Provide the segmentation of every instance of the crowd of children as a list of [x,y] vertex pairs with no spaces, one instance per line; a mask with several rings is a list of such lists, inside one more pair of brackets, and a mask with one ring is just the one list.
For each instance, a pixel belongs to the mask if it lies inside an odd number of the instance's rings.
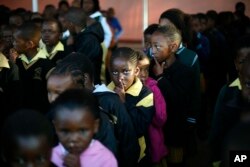
[[[213,166],[228,167],[228,152],[236,147],[240,149],[249,149],[249,140],[250,104],[250,19],[244,14],[245,6],[241,1],[235,5],[235,12],[218,12],[211,10],[206,13],[187,14],[177,8],[165,10],[159,17],[159,22],[148,26],[142,34],[144,35],[144,44],[141,50],[118,46],[118,40],[123,30],[114,15],[114,9],[110,8],[107,13],[101,12],[98,0],[74,0],[71,5],[66,1],[60,1],[57,9],[52,5],[47,5],[42,14],[30,12],[20,8],[12,11],[4,6],[0,6],[0,95],[1,117],[1,166],[19,167],[23,166],[62,167],[198,167]],[[209,144],[205,162],[201,165],[193,159],[197,154],[197,140],[207,140]]]

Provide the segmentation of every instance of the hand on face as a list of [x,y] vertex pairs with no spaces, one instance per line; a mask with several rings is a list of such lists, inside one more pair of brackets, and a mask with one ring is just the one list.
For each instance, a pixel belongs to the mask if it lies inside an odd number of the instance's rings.
[[153,71],[156,76],[160,75],[164,72],[163,71],[165,67],[166,69],[167,65],[166,61],[165,61],[161,63],[158,62],[154,56],[155,65],[153,67]]
[[70,154],[67,154],[64,158],[63,166],[68,167],[81,167],[80,160],[80,156],[78,155],[73,154],[69,153]]
[[123,80],[121,78],[119,81],[119,85],[115,86],[115,87],[114,91],[118,94],[122,102],[125,102],[125,89],[123,84]]

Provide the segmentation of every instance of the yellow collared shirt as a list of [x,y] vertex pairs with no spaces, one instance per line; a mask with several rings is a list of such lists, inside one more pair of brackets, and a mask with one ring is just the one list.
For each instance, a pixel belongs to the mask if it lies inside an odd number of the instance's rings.
[[51,53],[48,53],[46,46],[42,41],[41,39],[40,44],[40,48],[44,50],[45,51],[47,56],[48,56],[49,59],[53,59],[53,58],[56,54],[58,51],[64,51],[64,45],[59,41],[58,43],[54,48]]
[[229,86],[230,87],[238,87],[239,91],[240,90],[242,89],[239,78],[235,79]]

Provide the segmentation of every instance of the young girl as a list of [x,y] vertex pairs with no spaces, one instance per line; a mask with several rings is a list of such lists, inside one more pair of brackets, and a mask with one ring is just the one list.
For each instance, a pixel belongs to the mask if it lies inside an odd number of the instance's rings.
[[[110,89],[115,91],[119,95],[122,102],[124,103],[131,118],[136,132],[140,147],[140,156],[138,162],[143,166],[149,165],[149,163],[142,164],[147,160],[145,156],[147,146],[145,136],[147,140],[148,133],[148,129],[152,119],[154,113],[153,106],[153,95],[151,91],[143,85],[137,77],[139,74],[139,68],[137,65],[138,62],[136,53],[132,48],[122,47],[115,50],[111,57],[110,64],[110,73],[112,82],[108,86]],[[144,158],[144,160],[141,159]]]
[[97,140],[93,139],[94,134],[98,131],[99,121],[99,110],[98,106],[95,102],[95,99],[89,91],[84,89],[85,90],[69,90],[64,92],[57,98],[53,104],[52,111],[55,113],[53,122],[60,142],[58,146],[54,147],[52,154],[52,160],[57,166],[62,167],[66,166],[69,167],[117,167],[117,162],[113,154],[104,146]]
[[20,110],[11,115],[6,121],[3,127],[2,136],[2,147],[1,145],[4,161],[8,164],[2,166],[19,167],[28,166],[51,167],[55,167],[50,161],[53,144],[53,130],[52,126],[45,116],[38,112],[31,110]]
[[[100,128],[98,132],[99,133],[95,135],[95,139],[97,139],[113,152],[117,146],[117,156],[118,162],[120,167],[135,166],[139,155],[139,147],[138,142],[134,128],[130,117],[127,112],[125,107],[116,93],[108,89],[105,84],[99,85],[94,85],[94,74],[92,65],[90,60],[85,56],[78,53],[72,53],[61,61],[51,73],[48,79],[47,85],[48,93],[48,97],[50,102],[54,101],[60,94],[66,90],[74,88],[85,88],[91,91],[93,91],[93,95],[97,98],[99,106],[103,109],[100,113]],[[110,119],[103,119],[102,115],[107,116],[112,116],[112,123],[109,129]]]
[[163,127],[167,119],[166,104],[165,100],[160,90],[157,85],[157,81],[150,77],[149,76],[149,69],[150,61],[149,59],[143,52],[137,51],[138,59],[138,65],[140,69],[139,77],[143,84],[149,88],[153,93],[154,97],[155,115],[154,114],[153,120],[149,127],[149,138],[151,142],[152,140],[150,147],[150,153],[152,162],[159,165],[166,166],[166,162],[164,158],[167,154],[167,149],[164,143],[164,140]]
[[165,132],[166,140],[167,147],[169,148],[169,163],[177,165],[183,166],[183,153],[186,148],[187,129],[188,125],[186,121],[191,108],[190,104],[191,94],[193,90],[193,74],[191,68],[182,64],[176,59],[175,54],[181,42],[181,35],[179,31],[173,26],[168,25],[163,27],[159,27],[153,34],[151,40],[152,52],[154,59],[152,63],[154,76],[158,83],[158,86],[165,99],[168,103],[168,120],[164,128]]

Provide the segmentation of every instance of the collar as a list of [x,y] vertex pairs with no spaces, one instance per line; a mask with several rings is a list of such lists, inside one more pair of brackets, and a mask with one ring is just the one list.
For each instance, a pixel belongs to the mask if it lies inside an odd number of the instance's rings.
[[93,18],[100,16],[102,16],[102,14],[98,11],[96,11],[96,12],[92,14],[88,17]]
[[44,49],[45,53],[46,51],[46,56],[47,54],[50,59],[51,59],[55,56],[58,51],[64,51],[64,45],[59,41],[55,47],[53,49],[51,53],[48,53],[47,49],[45,44],[44,43],[44,48],[41,49]]
[[240,90],[242,89],[239,78],[235,79],[229,86],[230,87],[238,87],[239,91]]
[[176,53],[176,54],[180,54],[185,48],[183,45],[183,43],[181,43]]
[[95,85],[95,91],[94,89],[93,93],[105,92],[108,92],[115,93],[115,92],[109,89],[105,84],[100,84],[102,85]]
[[29,59],[25,56],[27,55],[22,54],[18,57],[24,62],[29,65],[30,64],[36,61],[41,58],[42,59],[46,59],[47,57],[47,53],[43,50],[45,49],[39,49],[38,47],[38,52],[31,60],[27,60]]
[[[129,88],[126,92],[126,93],[131,95],[133,96],[137,96],[139,95],[141,90],[143,86],[142,82],[137,78],[136,79],[135,83],[131,86]],[[107,87],[112,90],[114,90],[115,86],[114,82],[111,82]]]
[[9,69],[10,68],[8,60],[3,54],[3,53],[0,52],[0,71],[4,68],[8,68]]

